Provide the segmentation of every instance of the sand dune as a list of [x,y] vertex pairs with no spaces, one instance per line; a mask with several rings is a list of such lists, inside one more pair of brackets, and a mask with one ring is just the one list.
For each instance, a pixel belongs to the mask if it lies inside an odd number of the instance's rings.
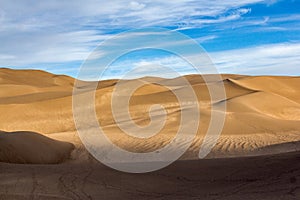
[[[177,131],[181,116],[180,107],[173,91],[180,91],[185,89],[187,83],[191,85],[197,96],[200,107],[201,119],[199,123],[200,127],[196,138],[185,156],[186,158],[195,159],[210,121],[211,103],[208,88],[209,84],[219,87],[224,84],[226,92],[226,98],[219,102],[214,102],[215,106],[226,104],[226,122],[219,141],[208,157],[219,157],[247,155],[251,151],[270,145],[279,144],[285,142],[292,142],[300,140],[299,127],[300,114],[299,77],[281,77],[263,76],[259,77],[236,75],[223,75],[223,82],[204,81],[203,77],[195,75],[184,76],[188,82],[184,83],[179,78],[171,79],[166,79],[151,77],[147,77],[135,80],[122,81],[122,84],[146,83],[136,90],[130,100],[130,114],[135,123],[142,126],[147,125],[150,121],[148,110],[154,104],[162,104],[168,114],[165,126],[157,135],[145,140],[138,139],[124,134],[115,122],[111,110],[111,95],[118,80],[109,80],[100,82],[96,91],[96,108],[99,121],[110,139],[123,148],[138,152],[152,151],[169,143]],[[0,130],[7,131],[30,131],[42,133],[47,137],[73,143],[78,149],[83,147],[76,134],[72,109],[72,93],[75,80],[70,77],[50,74],[44,71],[0,69],[0,111],[6,115],[0,115]],[[163,116],[158,115],[153,119],[158,121],[163,120]],[[61,134],[65,137],[60,137],[58,133],[67,133],[71,134]],[[213,75],[206,75],[210,81]],[[186,141],[178,141],[179,146]],[[123,123],[127,123],[125,119]]]
[[[300,77],[250,76],[222,74],[223,81],[213,81],[213,75],[206,75],[207,83],[202,76],[194,75],[183,76],[188,82],[183,82],[181,78],[167,79],[152,77],[121,81],[126,91],[129,85],[143,83],[144,85],[136,90],[131,97],[129,103],[130,116],[137,125],[144,126],[151,122],[149,110],[153,104],[163,105],[167,114],[164,126],[157,135],[144,139],[134,137],[124,134],[119,125],[130,127],[129,121],[124,117],[126,113],[121,113],[121,121],[117,124],[112,114],[111,106],[112,94],[119,80],[107,80],[99,83],[95,93],[96,111],[98,121],[108,138],[115,144],[124,149],[134,152],[151,152],[168,145],[175,136],[180,124],[182,110],[195,108],[195,104],[199,103],[200,115],[199,128],[192,144],[180,160],[165,169],[152,173],[137,175],[120,173],[103,166],[90,155],[83,145],[75,128],[72,107],[72,94],[75,80],[73,78],[34,70],[22,70],[0,69],[0,151],[0,199],[97,199],[105,197],[107,199],[230,199],[297,199],[299,195],[299,181],[300,117]],[[212,107],[226,116],[224,127],[216,145],[204,160],[198,160],[198,153],[210,122]],[[182,92],[191,85],[197,97],[196,102],[182,102],[182,108],[173,92]],[[219,89],[223,83],[226,91],[226,97],[217,101],[211,101],[208,88],[212,86]],[[176,140],[170,151],[175,150],[187,142],[185,138]],[[155,110],[152,121],[159,122],[165,119],[163,114]],[[189,121],[182,126],[190,127],[194,119],[190,116]],[[78,109],[83,112],[87,105],[83,104]],[[83,87],[88,87],[89,82],[81,82]],[[17,165],[11,163],[28,163],[25,165]],[[226,111],[220,108],[226,104]],[[60,165],[47,165],[56,163],[64,163]],[[87,93],[77,93],[82,97]]]
[[0,131],[0,162],[18,163],[37,164],[54,164],[62,162],[69,158],[70,154],[73,149],[73,145],[70,143],[58,141],[48,138],[40,134],[32,132],[6,132]]
[[298,120],[300,117],[300,104],[285,97],[281,96],[277,94],[265,92],[254,92],[249,94],[231,98],[223,102],[227,104],[227,108],[228,112],[249,112],[263,114],[272,117],[280,119],[291,120]]

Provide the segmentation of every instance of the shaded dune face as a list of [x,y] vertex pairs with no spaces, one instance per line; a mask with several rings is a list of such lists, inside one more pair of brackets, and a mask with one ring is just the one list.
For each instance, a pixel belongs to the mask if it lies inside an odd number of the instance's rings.
[[74,147],[73,144],[65,142],[57,141],[44,136],[38,133],[30,132],[24,132],[20,131],[16,132],[8,132],[0,131],[0,162],[4,162],[26,164],[53,164],[60,163],[64,161],[69,158],[70,154]]
[[[225,103],[227,107],[225,124],[218,143],[208,157],[233,156],[247,155],[254,150],[287,142],[292,142],[300,140],[300,87],[300,77],[249,76],[225,74],[221,82],[210,82],[206,83],[200,75],[190,75],[184,76],[193,89],[198,99],[200,110],[200,122],[196,137],[186,154],[186,158],[196,158],[198,152],[210,122],[210,115],[213,103],[216,110]],[[38,132],[48,137],[73,143],[78,150],[82,145],[77,136],[72,111],[72,93],[75,80],[71,77],[56,75],[41,71],[0,69],[0,118],[0,130],[11,132],[20,130]],[[121,148],[134,152],[150,152],[168,145],[177,132],[181,118],[181,108],[173,92],[184,90],[186,86],[177,78],[168,79],[149,77],[124,81],[123,84],[142,81],[146,84],[135,91],[130,99],[129,106],[130,116],[137,125],[146,127],[150,122],[149,108],[154,104],[159,104],[165,107],[167,116],[165,125],[158,134],[147,139],[139,139],[126,135],[119,127],[114,120],[111,109],[111,97],[118,80],[108,80],[99,82],[95,93],[96,111],[98,120],[108,138]],[[207,84],[219,87],[224,84],[227,96],[222,100],[217,102],[211,102]],[[164,117],[158,114],[153,120],[161,121]],[[181,145],[187,141],[178,141],[177,145]],[[85,109],[85,103],[79,109]],[[125,119],[120,123],[126,123]],[[156,83],[152,83],[154,79]]]

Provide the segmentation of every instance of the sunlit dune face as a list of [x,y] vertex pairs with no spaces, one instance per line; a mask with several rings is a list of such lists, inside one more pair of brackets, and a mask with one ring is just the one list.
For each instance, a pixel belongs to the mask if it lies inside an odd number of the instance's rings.
[[[178,122],[181,116],[180,107],[176,97],[169,88],[156,84],[146,84],[139,88],[131,95],[129,103],[129,110],[131,119],[137,126],[144,127],[150,125],[151,120],[149,112],[154,105],[161,105],[166,111],[166,116],[164,116],[165,113],[157,113],[152,120],[165,120],[164,125],[160,131],[148,138],[141,138],[130,136],[120,129],[115,121],[111,111],[111,99],[113,90],[109,90],[102,96],[96,96],[96,102],[100,102],[97,106],[97,114],[100,124],[103,128],[106,135],[113,143],[123,149],[134,152],[151,152],[156,150],[158,151],[173,140],[178,130],[180,124]],[[101,98],[106,98],[106,103],[100,103]],[[107,113],[103,116],[103,112]]]

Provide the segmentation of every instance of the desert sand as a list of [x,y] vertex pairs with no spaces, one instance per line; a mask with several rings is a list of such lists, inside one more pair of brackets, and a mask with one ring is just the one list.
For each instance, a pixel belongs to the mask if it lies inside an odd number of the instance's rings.
[[[189,75],[185,77],[196,93],[200,109],[200,122],[196,137],[186,153],[177,161],[166,168],[155,172],[144,174],[127,174],[110,169],[97,161],[87,152],[78,136],[74,122],[72,108],[72,94],[75,80],[71,77],[35,70],[14,70],[5,68],[0,70],[0,199],[199,199],[298,199],[300,195],[300,141],[300,77],[274,76],[249,76],[225,74],[222,82],[214,82],[206,83],[200,75]],[[158,135],[145,139],[140,139],[124,134],[114,120],[111,110],[111,96],[118,80],[107,80],[99,83],[95,95],[97,118],[107,137],[118,146],[131,152],[150,152],[167,145],[175,135],[180,121],[180,107],[171,90],[182,90],[186,87],[177,78],[171,79],[146,77],[138,79],[123,81],[122,84],[133,84],[141,82],[147,83],[135,91],[130,100],[130,113],[134,122],[142,127],[150,122],[149,109],[154,103],[163,105],[167,113],[166,124]],[[212,103],[217,108],[226,103],[227,108],[225,112],[226,118],[223,130],[216,145],[205,159],[199,161],[198,153],[210,121]],[[226,91],[226,98],[216,102],[210,102],[207,84],[219,85],[224,84]],[[152,83],[153,80],[172,89]],[[160,121],[163,116],[158,115],[153,119]],[[176,145],[181,145],[187,141],[179,140]]]

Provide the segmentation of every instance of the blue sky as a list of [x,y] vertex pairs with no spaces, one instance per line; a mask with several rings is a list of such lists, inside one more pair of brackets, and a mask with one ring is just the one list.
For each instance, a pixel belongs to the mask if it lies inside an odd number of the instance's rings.
[[[220,73],[233,73],[257,75],[300,75],[300,0],[231,0],[227,1],[221,0],[183,0],[165,1],[157,0],[125,1],[121,0],[105,1],[96,1],[92,0],[82,1],[32,1],[21,1],[1,0],[0,5],[0,67],[6,67],[22,69],[32,68],[45,70],[54,73],[71,75],[75,77],[82,63],[101,42],[118,34],[135,28],[158,27],[167,28],[187,35],[197,41],[208,53]],[[119,74],[124,73],[132,66],[147,67],[150,61],[160,65],[175,66],[178,71],[183,74],[191,73],[185,63],[177,57],[160,51],[145,51],[132,53],[122,57],[115,63],[116,67],[107,74],[107,78],[117,78]],[[163,71],[157,74],[162,75]]]

